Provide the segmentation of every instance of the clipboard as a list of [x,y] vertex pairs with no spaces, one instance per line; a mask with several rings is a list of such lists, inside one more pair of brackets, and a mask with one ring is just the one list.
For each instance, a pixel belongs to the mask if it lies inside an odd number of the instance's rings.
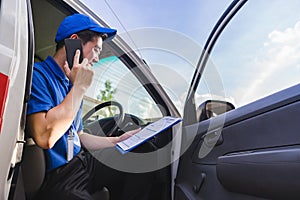
[[164,117],[148,125],[142,129],[142,130],[123,141],[116,144],[116,148],[123,154],[125,154],[129,152],[133,149],[150,139],[169,128],[182,121],[182,118],[167,116]]

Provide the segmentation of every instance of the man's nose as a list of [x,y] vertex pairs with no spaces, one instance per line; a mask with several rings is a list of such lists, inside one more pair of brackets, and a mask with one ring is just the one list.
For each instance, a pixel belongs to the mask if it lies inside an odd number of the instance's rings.
[[93,62],[97,63],[98,62],[100,58],[100,54],[96,54],[98,53],[94,54],[93,61]]

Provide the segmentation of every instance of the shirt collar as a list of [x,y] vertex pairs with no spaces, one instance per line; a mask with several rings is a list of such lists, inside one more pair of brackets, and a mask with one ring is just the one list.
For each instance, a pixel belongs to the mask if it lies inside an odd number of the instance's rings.
[[53,73],[54,73],[56,77],[63,81],[69,82],[69,80],[58,64],[56,62],[53,57],[50,56],[49,55],[45,61],[48,66]]

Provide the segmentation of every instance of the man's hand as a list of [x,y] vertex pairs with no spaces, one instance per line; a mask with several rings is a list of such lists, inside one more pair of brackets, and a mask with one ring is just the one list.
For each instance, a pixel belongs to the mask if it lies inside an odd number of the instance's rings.
[[126,132],[120,136],[118,137],[108,137],[98,136],[92,135],[87,133],[79,132],[79,137],[82,143],[87,149],[92,150],[97,150],[109,147],[113,147],[116,146],[117,143],[125,140],[133,135],[137,133],[142,129],[140,128],[134,130]]
[[126,132],[120,136],[118,137],[118,141],[116,142],[121,142],[127,139],[133,135],[137,133],[142,129],[140,128]]
[[94,73],[89,64],[88,63],[88,59],[86,58],[83,59],[82,63],[79,63],[80,52],[78,49],[74,57],[74,63],[71,71],[68,65],[67,61],[65,62],[64,69],[66,75],[74,86],[83,88],[85,90],[91,85],[93,78]]

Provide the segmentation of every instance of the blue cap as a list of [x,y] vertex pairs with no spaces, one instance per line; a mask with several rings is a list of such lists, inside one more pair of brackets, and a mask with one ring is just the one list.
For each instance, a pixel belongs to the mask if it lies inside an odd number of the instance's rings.
[[55,42],[59,42],[66,38],[67,38],[73,34],[77,33],[84,30],[89,30],[94,31],[100,33],[107,34],[109,38],[113,38],[116,34],[117,30],[108,28],[102,27],[97,23],[87,16],[82,14],[72,14],[74,15],[67,16],[61,23],[56,34],[55,41]]

